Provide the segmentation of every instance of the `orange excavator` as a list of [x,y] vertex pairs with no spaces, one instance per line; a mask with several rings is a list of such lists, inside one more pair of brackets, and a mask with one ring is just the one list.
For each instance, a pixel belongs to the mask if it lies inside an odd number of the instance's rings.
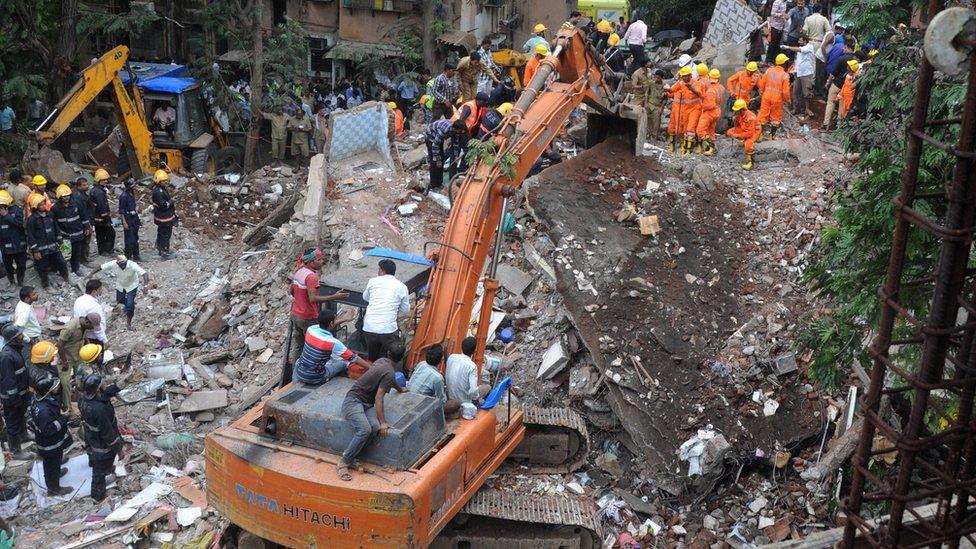
[[[410,392],[388,395],[384,401],[389,434],[372,440],[361,457],[363,464],[351,482],[339,479],[334,468],[352,433],[338,409],[353,381],[340,376],[318,387],[286,385],[233,423],[210,433],[205,442],[207,488],[210,504],[232,522],[238,547],[465,547],[470,546],[599,547],[600,540],[593,502],[565,497],[545,497],[487,487],[485,482],[511,458],[528,464],[534,472],[568,472],[581,465],[588,451],[588,437],[583,419],[571,410],[521,407],[510,393],[491,409],[479,409],[473,419],[446,420],[439,400]],[[460,352],[460,343],[469,333],[479,280],[484,288],[476,331],[479,380],[493,300],[499,284],[494,275],[502,237],[499,227],[508,200],[576,108],[585,101],[594,121],[601,119],[609,131],[633,132],[633,122],[616,118],[622,110],[604,76],[603,61],[586,45],[582,31],[562,28],[557,35],[551,55],[546,58],[493,138],[497,153],[493,162],[476,161],[458,187],[443,239],[430,257],[429,291],[406,360],[415,365],[429,346],[439,344],[449,353]]]

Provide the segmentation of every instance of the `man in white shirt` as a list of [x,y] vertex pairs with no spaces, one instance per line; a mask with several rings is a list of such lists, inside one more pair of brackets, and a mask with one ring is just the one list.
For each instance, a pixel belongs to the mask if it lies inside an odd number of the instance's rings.
[[409,294],[405,284],[395,278],[396,265],[391,259],[384,259],[379,262],[378,275],[369,280],[363,293],[363,299],[368,304],[364,315],[363,332],[369,360],[374,361],[387,355],[387,345],[399,339],[398,315],[407,313],[410,309]]
[[830,22],[821,12],[821,5],[815,2],[812,7],[812,13],[805,19],[803,27],[803,34],[807,36],[810,45],[814,47],[816,60],[814,89],[819,91],[826,79],[826,73],[825,68],[826,62],[826,58],[820,50],[826,36],[831,30]]
[[776,56],[781,52],[780,47],[787,22],[787,4],[786,0],[774,0],[769,17],[767,21],[770,28],[770,40],[766,54],[766,62],[771,65],[774,64]]
[[72,317],[77,318],[88,315],[92,313],[97,313],[101,319],[99,325],[86,332],[85,337],[92,342],[97,342],[107,349],[106,320],[105,310],[97,298],[103,291],[103,285],[101,281],[97,279],[91,279],[86,282],[85,289],[85,293],[76,299],[73,305],[73,310]]
[[20,299],[15,308],[13,322],[15,326],[21,328],[25,341],[36,341],[41,338],[42,330],[33,307],[33,305],[39,298],[38,292],[31,286],[25,286],[20,289],[19,295]]
[[140,281],[148,285],[148,274],[140,265],[123,255],[118,255],[116,259],[102,264],[98,272],[107,272],[116,276],[116,303],[124,308],[128,329],[131,329],[131,322],[134,315],[136,295],[140,286]]
[[158,107],[155,111],[152,120],[157,129],[164,131],[172,138],[176,119],[176,111],[171,103],[167,103]]
[[796,52],[795,67],[796,71],[792,89],[792,107],[794,114],[801,116],[805,115],[809,117],[813,116],[810,106],[812,99],[815,70],[815,46],[809,42],[806,36],[800,36],[798,47],[788,46],[783,46],[784,49]]
[[632,58],[630,66],[628,70],[628,75],[632,74],[643,65],[643,61],[645,56],[644,47],[647,37],[647,25],[639,16],[629,25],[623,37],[623,41],[627,44]]
[[482,395],[487,394],[487,386],[479,386],[477,365],[471,360],[477,345],[477,340],[473,337],[466,337],[461,344],[462,354],[451,354],[447,360],[445,372],[445,381],[448,400],[456,400],[462,403],[468,402],[478,406],[482,401]]

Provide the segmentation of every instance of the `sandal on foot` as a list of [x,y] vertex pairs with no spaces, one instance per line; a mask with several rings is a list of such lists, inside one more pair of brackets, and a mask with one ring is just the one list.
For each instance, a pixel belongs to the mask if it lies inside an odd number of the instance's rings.
[[349,470],[349,466],[344,464],[339,464],[336,469],[336,473],[339,478],[344,481],[352,481],[352,476]]

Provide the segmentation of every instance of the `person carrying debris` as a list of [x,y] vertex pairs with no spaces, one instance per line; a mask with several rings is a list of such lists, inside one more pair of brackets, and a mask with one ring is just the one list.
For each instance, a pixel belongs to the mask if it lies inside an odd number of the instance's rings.
[[28,426],[34,435],[38,456],[41,460],[45,485],[48,496],[63,496],[73,493],[73,488],[60,486],[60,478],[67,473],[67,469],[62,467],[63,452],[71,446],[72,440],[68,427],[68,418],[59,405],[57,396],[59,392],[66,395],[69,391],[59,382],[57,377],[46,376],[35,384],[35,395],[29,411]]
[[98,298],[103,293],[103,285],[101,281],[97,279],[91,279],[86,281],[85,286],[85,293],[78,297],[73,303],[72,318],[78,318],[94,314],[98,315],[100,322],[85,333],[86,340],[91,343],[97,343],[103,346],[107,346],[106,320],[105,311]]
[[289,117],[287,124],[291,134],[292,157],[298,159],[303,160],[309,158],[309,138],[314,127],[314,123],[309,115],[303,111],[299,111],[294,115]]
[[71,373],[67,364],[58,364],[58,350],[55,344],[47,340],[40,340],[33,344],[30,355],[29,379],[30,385],[35,394],[39,394],[39,382],[49,377],[58,379],[63,389],[60,396],[63,410],[70,410]]
[[488,69],[481,59],[481,55],[477,50],[468,56],[460,59],[457,65],[457,74],[463,100],[469,101],[474,98],[478,90],[479,81],[482,76],[488,76],[494,83],[498,80],[494,73]]
[[407,383],[407,389],[413,393],[432,397],[437,399],[444,408],[445,416],[451,416],[457,413],[461,403],[456,400],[447,400],[444,378],[439,369],[444,356],[443,348],[439,345],[433,345],[425,350],[425,360],[418,363],[413,370]]
[[533,27],[533,34],[523,45],[523,52],[528,53],[537,51],[537,46],[542,45],[546,46],[547,51],[549,42],[545,35],[548,28],[540,22]]
[[27,244],[23,212],[10,193],[6,191],[0,191],[0,247],[7,278],[11,286],[22,286],[24,281],[27,258],[26,254]]
[[56,224],[60,238],[69,241],[71,246],[70,265],[71,272],[75,275],[80,277],[80,270],[83,253],[84,236],[90,231],[90,221],[77,206],[77,201],[72,199],[72,189],[63,183],[57,187],[56,192],[57,201],[52,208],[52,216]]
[[439,189],[443,185],[445,152],[444,143],[447,139],[451,139],[451,146],[449,150],[451,158],[456,158],[460,151],[460,143],[467,134],[467,127],[463,120],[434,120],[425,128],[425,138],[430,176],[430,180],[425,193],[433,189]]
[[760,79],[758,86],[761,94],[761,103],[759,115],[759,121],[763,128],[763,133],[766,133],[767,123],[769,128],[769,139],[774,140],[781,123],[784,104],[791,102],[790,85],[790,79],[785,69],[785,65],[788,61],[788,57],[781,53],[775,57],[776,65],[768,68]]
[[97,272],[106,272],[116,277],[116,303],[123,308],[126,315],[127,328],[131,330],[131,324],[135,309],[135,301],[141,281],[144,293],[149,283],[148,273],[139,264],[123,255],[119,255],[113,261],[109,261],[102,264]]
[[104,168],[99,168],[95,171],[94,178],[95,183],[91,190],[90,195],[92,214],[92,221],[94,228],[98,255],[114,255],[115,231],[112,222],[112,216],[108,198],[108,190],[106,186],[110,178],[109,174]]
[[448,357],[445,370],[445,375],[447,398],[462,403],[471,403],[477,406],[481,403],[483,397],[488,391],[488,387],[479,383],[477,366],[472,359],[477,347],[477,339],[469,336],[462,340],[461,345],[462,353],[453,354]]
[[396,278],[396,263],[389,259],[379,260],[377,275],[369,279],[361,297],[367,303],[362,328],[364,341],[367,347],[368,359],[374,361],[386,355],[386,351],[392,343],[400,340],[398,321],[398,315],[409,313],[410,307],[409,292],[405,284]]
[[[386,421],[384,405],[384,396],[393,390],[402,393],[407,390],[397,384],[395,376],[395,364],[402,360],[405,353],[404,345],[397,340],[388,347],[386,356],[374,362],[360,378],[356,380],[345,396],[341,406],[342,417],[353,427],[355,432],[336,467],[336,474],[342,481],[351,481],[350,467],[357,468],[359,455],[374,436],[386,436],[389,428]],[[375,406],[375,419],[367,415],[368,408]]]
[[855,79],[857,78],[860,65],[857,60],[852,59],[847,62],[848,72],[836,99],[839,104],[839,115],[841,119],[845,119],[854,103],[855,95]]
[[139,249],[139,230],[141,226],[141,221],[139,217],[137,201],[135,194],[135,180],[131,178],[127,178],[123,185],[124,189],[119,198],[118,211],[122,222],[123,230],[124,254],[134,258],[139,258],[140,254]]
[[278,106],[273,108],[271,113],[267,113],[258,111],[262,118],[271,122],[271,150],[273,160],[280,161],[284,161],[286,140],[288,136],[287,127],[289,117],[283,111],[282,107]]
[[28,459],[30,455],[21,449],[25,437],[26,423],[25,417],[27,412],[29,400],[29,376],[23,353],[25,338],[20,328],[11,323],[4,326],[0,333],[6,343],[0,352],[0,401],[9,449],[14,459]]
[[342,299],[349,296],[347,292],[339,292],[329,295],[322,295],[319,291],[320,282],[318,274],[324,264],[325,258],[324,253],[319,248],[311,248],[304,251],[299,260],[298,266],[290,278],[291,293],[293,300],[290,316],[290,327],[291,341],[288,356],[289,363],[293,364],[302,352],[306,330],[317,322],[321,303]]
[[360,357],[336,338],[333,334],[341,325],[355,319],[355,312],[350,309],[337,318],[335,311],[323,310],[318,313],[317,325],[310,326],[304,334],[304,342],[301,354],[295,364],[294,373],[294,380],[303,384],[315,386],[323,384],[335,377],[346,373],[350,364],[355,364],[364,370],[369,369],[370,363]]
[[669,137],[668,151],[674,153],[678,136],[681,135],[681,153],[684,157],[690,154],[694,139],[688,135],[687,130],[691,113],[695,104],[700,104],[700,94],[691,81],[692,77],[692,69],[688,66],[680,68],[678,73],[679,79],[672,85],[668,94],[672,99],[672,108],[668,131]]
[[86,346],[85,333],[99,325],[101,321],[100,317],[96,312],[85,316],[71,319],[61,329],[58,336],[58,343],[60,347],[59,354],[63,359],[71,374],[75,376],[91,373],[83,371],[84,362],[80,355],[81,349]]
[[535,46],[533,57],[526,63],[523,74],[523,87],[528,87],[539,67],[542,60],[549,55],[549,49],[547,45],[543,44],[539,44]]
[[49,207],[45,205],[45,200],[43,196],[35,194],[31,199],[31,204],[33,212],[27,220],[26,227],[28,249],[34,260],[34,265],[40,279],[43,288],[49,288],[49,272],[55,270],[60,274],[66,283],[68,282],[68,267],[64,260],[59,245],[59,237],[56,223],[48,213]]
[[752,100],[753,90],[757,88],[760,77],[758,73],[758,65],[755,61],[747,63],[744,69],[733,74],[727,81],[727,88],[731,96],[733,101],[740,99],[750,102]]
[[721,75],[719,69],[712,69],[709,73],[709,78],[700,80],[698,89],[702,92],[701,113],[696,131],[696,135],[702,146],[704,156],[713,156],[716,152],[715,144],[717,123],[721,115],[721,106],[726,91],[719,82]]
[[96,502],[102,501],[106,496],[106,478],[112,470],[116,456],[124,457],[123,442],[120,436],[114,407],[110,399],[121,391],[119,387],[98,375],[93,374],[85,377],[82,383],[83,396],[78,403],[84,431],[84,439],[92,470],[91,497]]
[[741,99],[736,100],[732,108],[733,113],[734,127],[730,128],[726,133],[728,137],[740,140],[743,144],[746,156],[746,161],[742,166],[742,170],[751,170],[753,166],[753,159],[756,141],[762,136],[762,128],[755,114],[750,111],[745,100]]
[[444,71],[435,78],[432,90],[432,94],[434,101],[432,108],[432,120],[436,121],[442,118],[450,118],[454,112],[454,104],[460,96],[460,93],[456,76],[457,72],[457,66],[449,62],[445,64]]
[[514,108],[513,104],[507,102],[500,105],[496,108],[486,108],[486,109],[479,123],[477,132],[477,138],[483,141],[491,137],[494,133],[501,125],[505,117],[509,115]]
[[[156,171],[153,177],[154,186],[151,196],[151,200],[153,208],[154,222],[157,226],[156,247],[161,259],[171,259],[174,255],[170,249],[173,228],[178,220],[175,210],[175,206],[168,189],[169,173],[161,169]],[[135,253],[138,257],[138,247]]]

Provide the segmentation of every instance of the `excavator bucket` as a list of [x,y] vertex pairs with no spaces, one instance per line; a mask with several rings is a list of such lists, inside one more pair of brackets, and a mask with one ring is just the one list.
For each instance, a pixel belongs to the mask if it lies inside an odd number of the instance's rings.
[[628,104],[620,104],[617,108],[617,114],[607,114],[591,108],[587,114],[587,122],[585,140],[585,147],[590,148],[601,142],[611,138],[621,139],[631,144],[635,155],[640,155],[643,144],[646,140],[647,124],[647,117],[644,109]]

